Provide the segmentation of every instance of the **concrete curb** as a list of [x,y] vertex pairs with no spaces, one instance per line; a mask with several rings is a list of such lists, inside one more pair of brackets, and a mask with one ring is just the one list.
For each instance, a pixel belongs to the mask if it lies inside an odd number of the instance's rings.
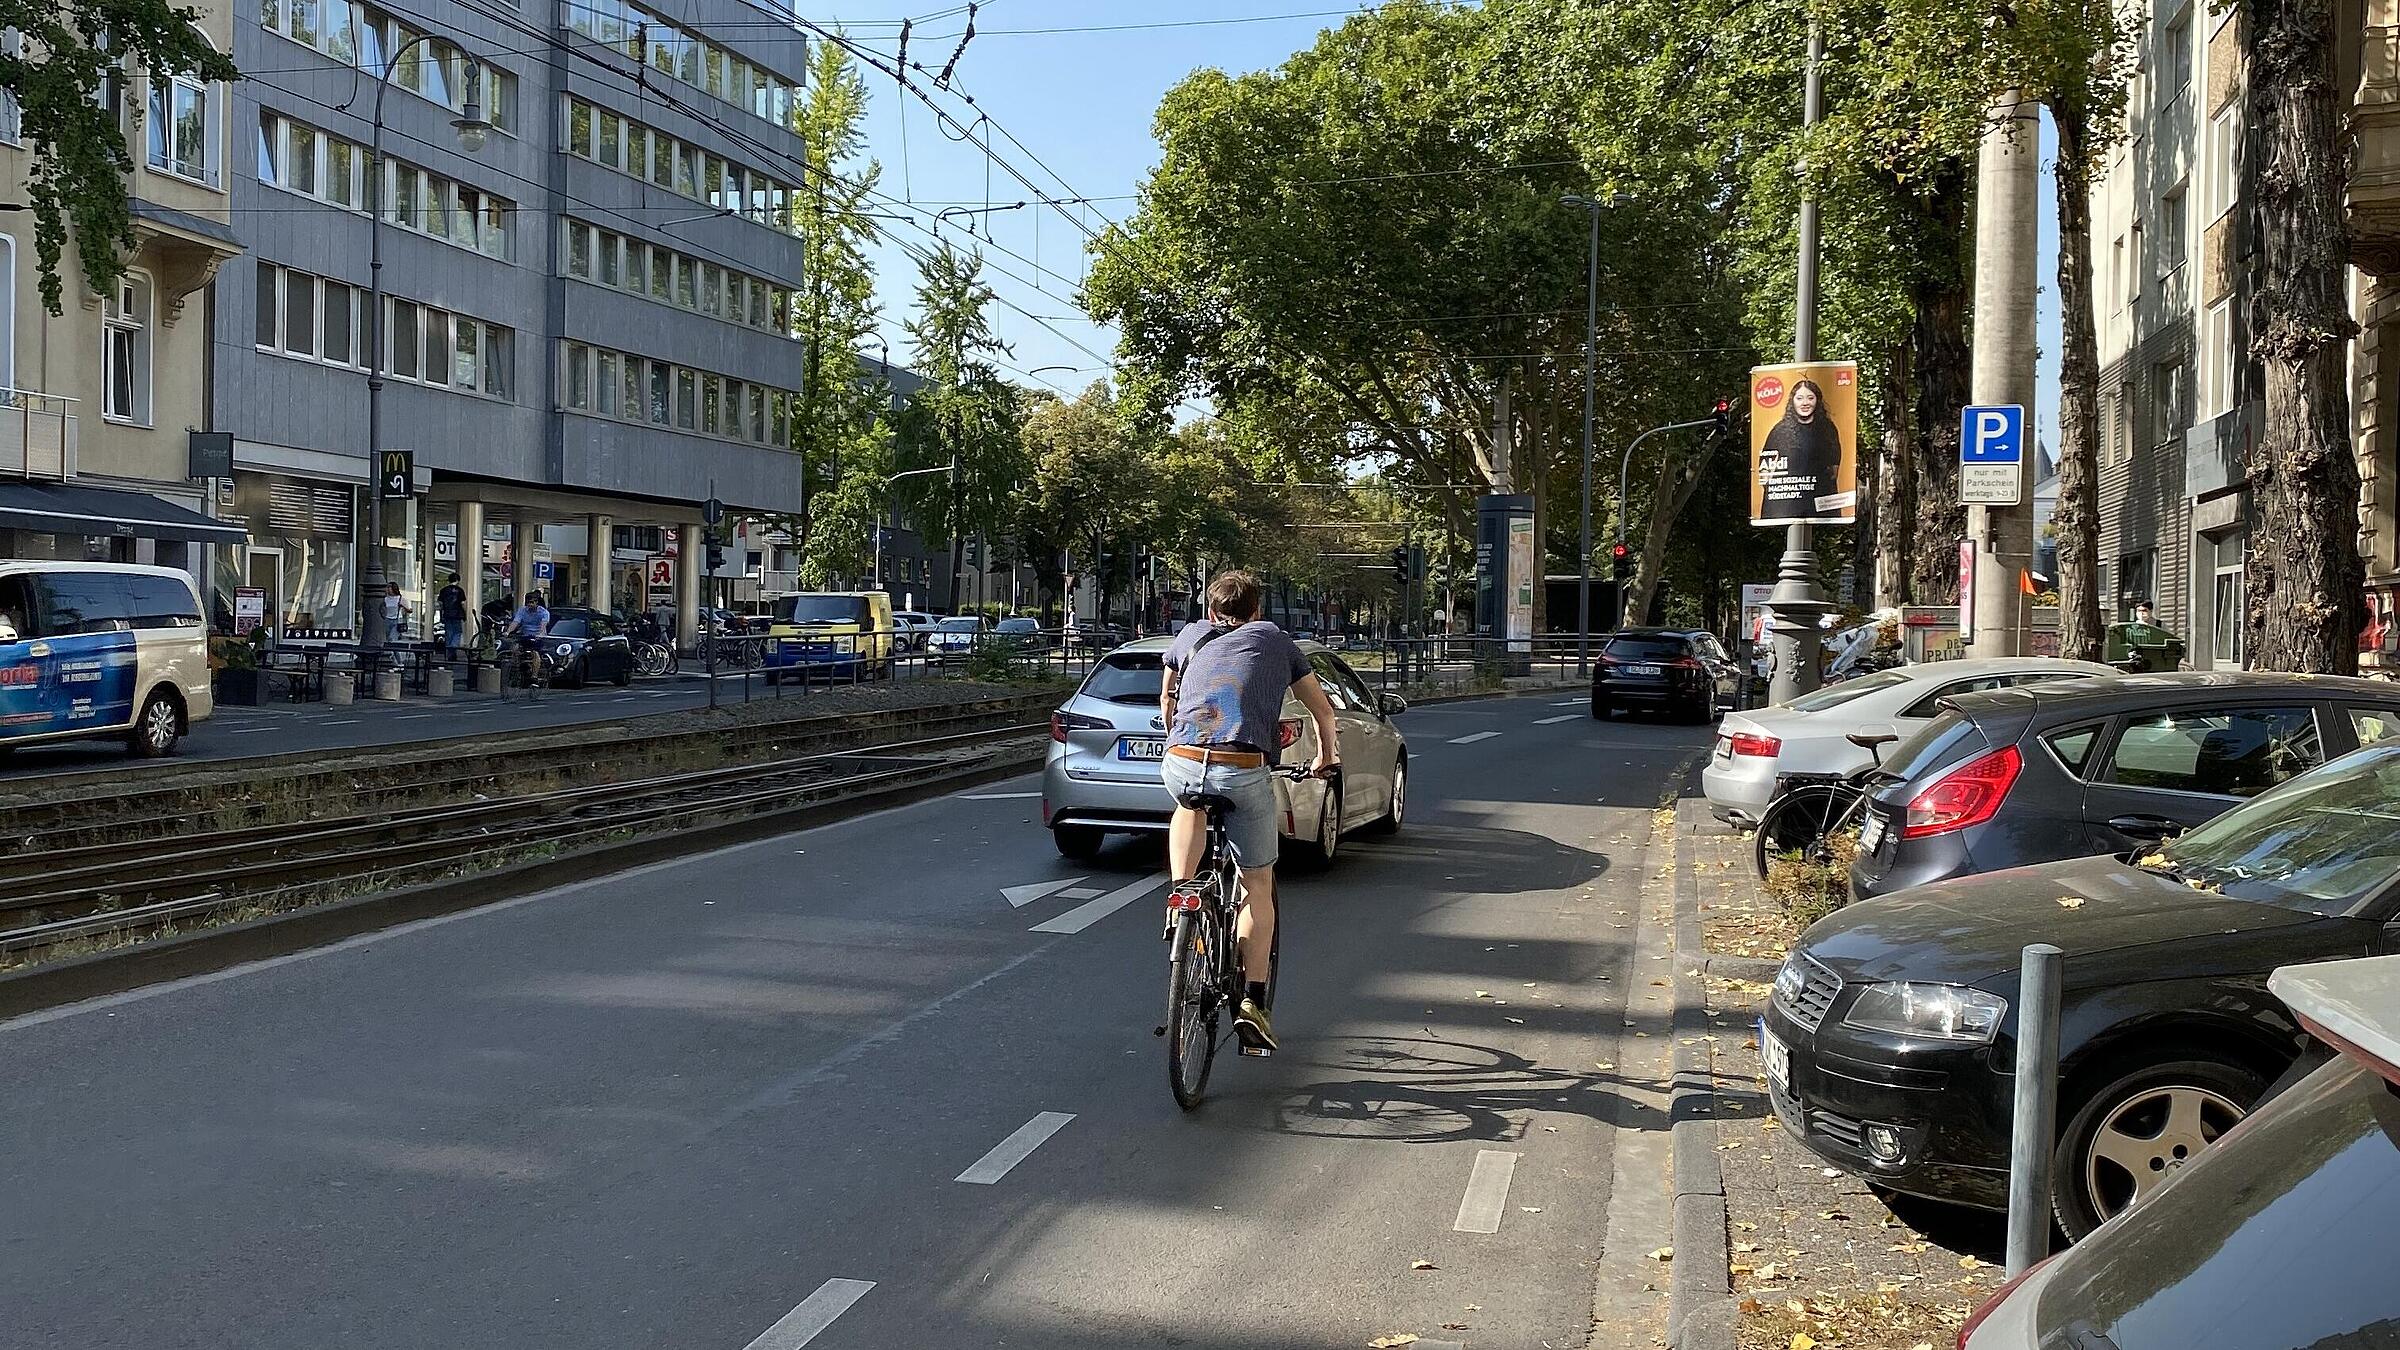
[[1026,753],[1002,754],[926,778],[845,797],[771,811],[690,830],[635,837],[566,854],[335,902],[32,967],[0,977],[0,1022],[12,1017],[289,954],[383,929],[613,875],[646,864],[785,834],[1025,772],[1041,763],[1041,748]]
[[1669,1112],[1674,1175],[1673,1242],[1675,1252],[1667,1318],[1667,1344],[1671,1350],[1732,1350],[1735,1342],[1727,1241],[1727,1208],[1716,1142],[1716,1105],[1708,1033],[1704,971],[1710,971],[1699,914],[1699,884],[1694,865],[1692,828],[1706,803],[1688,797],[1678,804],[1676,825],[1674,1069]]

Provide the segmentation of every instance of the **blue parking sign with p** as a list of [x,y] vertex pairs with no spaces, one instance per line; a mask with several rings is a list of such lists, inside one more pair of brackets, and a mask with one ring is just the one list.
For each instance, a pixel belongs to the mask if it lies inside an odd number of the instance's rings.
[[1968,405],[1962,410],[1961,467],[1961,503],[1991,505],[2018,505],[2022,499],[2022,467],[2024,460],[2024,408],[2020,405]]

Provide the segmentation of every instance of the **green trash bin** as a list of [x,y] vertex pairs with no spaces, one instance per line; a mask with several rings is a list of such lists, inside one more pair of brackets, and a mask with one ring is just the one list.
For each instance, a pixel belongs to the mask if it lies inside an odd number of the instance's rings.
[[2110,624],[2105,632],[2103,658],[2106,663],[2141,673],[2173,671],[2179,669],[2186,653],[2184,640],[2157,625],[2134,622]]

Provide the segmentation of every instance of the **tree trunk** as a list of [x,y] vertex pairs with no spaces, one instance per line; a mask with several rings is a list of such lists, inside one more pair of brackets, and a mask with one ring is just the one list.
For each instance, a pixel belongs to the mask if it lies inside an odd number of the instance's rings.
[[2358,549],[2359,475],[2349,438],[2350,406],[2345,375],[2346,341],[2357,331],[2346,306],[2348,135],[2338,111],[2335,78],[2336,0],[2248,0],[2249,139],[2244,188],[2254,205],[2258,229],[2257,312],[2267,318],[2254,343],[2264,378],[2264,425],[2246,463],[2251,559],[2246,572],[2250,662],[2257,669],[2348,674],[2357,671],[2357,637],[2364,625],[2364,565]]
[[2070,659],[2098,661],[2103,649],[2103,623],[2098,586],[2098,514],[2099,366],[2095,334],[2089,178],[2090,165],[2088,111],[2080,99],[2063,99],[2051,105],[2058,142],[2055,183],[2059,235],[2057,277],[2062,314],[2059,411],[2058,498],[2051,526],[2057,551],[2060,654]]
[[1968,295],[1963,280],[1953,277],[1919,289],[1915,326],[1915,366],[1917,377],[1914,547],[1912,551],[1913,591],[1919,603],[1947,605],[1957,600],[1957,545],[1965,530],[1965,512],[1958,500],[1960,418],[1971,388],[1970,356],[1964,329]]
[[1873,593],[1875,609],[1908,605],[1914,593],[1911,561],[1914,555],[1915,465],[1913,451],[1913,369],[1909,341],[1894,341],[1887,352],[1881,385],[1881,434],[1874,485],[1873,530],[1860,536],[1871,541],[1873,560]]

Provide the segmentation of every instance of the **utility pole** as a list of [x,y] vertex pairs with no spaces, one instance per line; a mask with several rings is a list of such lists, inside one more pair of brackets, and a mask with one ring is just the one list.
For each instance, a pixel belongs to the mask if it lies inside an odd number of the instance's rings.
[[[2037,105],[2013,88],[1999,93],[1990,109],[1979,149],[1974,272],[1974,340],[1971,356],[1971,394],[1974,404],[2034,407],[2039,183]],[[1970,657],[2015,656],[2027,652],[2028,613],[2018,574],[2033,561],[2033,535],[2030,480],[2033,455],[2026,452],[2018,463],[2018,506],[1969,506],[1967,527],[1975,558],[1971,600],[1975,626],[1966,648]]]
[[[1578,581],[1578,677],[1590,676],[1593,454],[1595,410],[1597,284],[1601,201],[1573,194],[1561,198],[1564,203],[1584,207],[1589,217],[1586,338],[1584,350],[1584,403],[1582,427],[1582,491]],[[1623,488],[1619,495],[1619,538],[1623,531]]]
[[[1817,688],[1820,682],[1821,616],[1830,608],[1817,585],[1812,524],[1798,523],[1786,526],[1785,550],[1779,563],[1777,583],[1769,599],[1774,652],[1770,702],[1780,704]],[[1818,286],[1819,210],[1814,188],[1805,182],[1799,209],[1794,362],[1816,360],[1816,315]],[[1804,87],[1804,128],[1813,128],[1822,116],[1823,34],[1813,16],[1809,25]]]

